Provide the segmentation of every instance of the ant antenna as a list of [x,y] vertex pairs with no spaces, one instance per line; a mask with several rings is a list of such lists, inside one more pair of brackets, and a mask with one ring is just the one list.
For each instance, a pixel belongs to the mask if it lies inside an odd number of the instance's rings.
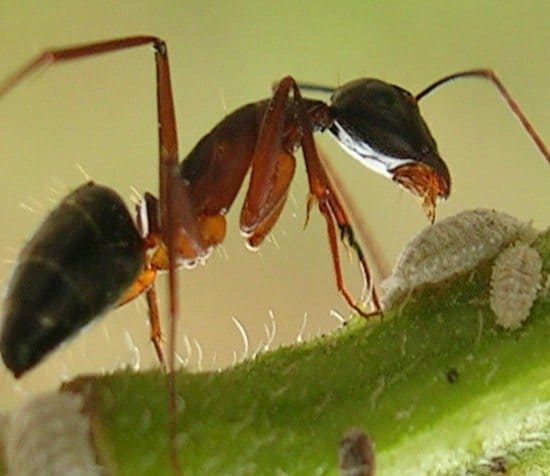
[[332,94],[337,89],[334,87],[327,86],[315,84],[313,83],[299,82],[297,83],[300,89],[315,92],[325,93]]
[[425,96],[430,93],[435,89],[444,84],[460,78],[469,77],[477,77],[486,79],[492,82],[496,87],[508,105],[514,113],[533,140],[548,162],[550,163],[550,153],[543,141],[506,88],[494,71],[487,69],[476,69],[459,72],[443,77],[427,87],[415,96],[418,102]]

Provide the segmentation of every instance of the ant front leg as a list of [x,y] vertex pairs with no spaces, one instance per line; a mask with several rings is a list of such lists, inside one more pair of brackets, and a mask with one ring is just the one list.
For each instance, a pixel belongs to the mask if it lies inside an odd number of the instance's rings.
[[[290,78],[294,96],[298,106],[298,118],[302,133],[301,144],[304,156],[310,189],[310,198],[308,202],[308,215],[313,199],[317,200],[319,209],[325,218],[335,273],[337,286],[339,291],[350,306],[363,317],[368,317],[379,315],[382,311],[378,294],[374,285],[368,265],[359,243],[355,239],[353,229],[345,211],[332,187],[321,161],[313,139],[311,122],[306,113],[299,88],[294,79]],[[341,269],[336,236],[335,222],[340,232],[340,239],[345,242],[355,251],[363,277],[363,281],[371,299],[373,308],[371,312],[366,312],[358,307],[345,287]]]
[[[304,108],[298,87],[292,77],[286,77],[278,85],[264,115],[252,161],[252,168],[250,184],[241,214],[241,228],[247,236],[249,245],[257,246],[273,226],[283,207],[294,171],[295,160],[291,152],[297,144],[301,144],[304,154],[310,189],[310,196],[317,200],[321,212],[325,218],[338,290],[352,309],[366,317],[380,312],[380,306],[377,294],[371,284],[369,269],[361,249],[355,240],[352,228],[342,207],[332,189],[319,158],[313,141],[311,125]],[[358,256],[366,287],[371,290],[374,308],[374,313],[366,313],[354,301],[344,285],[338,252],[336,228],[335,223],[339,228],[342,240],[346,239]],[[297,116],[289,119],[290,107],[288,97],[292,89],[297,107]],[[307,213],[312,203],[310,198]]]
[[252,168],[249,188],[241,211],[240,226],[247,239],[248,244],[253,247],[258,246],[273,226],[280,215],[288,194],[288,189],[295,170],[295,157],[290,153],[291,148],[284,147],[283,139],[288,91],[279,87],[270,102],[263,118],[251,163]]

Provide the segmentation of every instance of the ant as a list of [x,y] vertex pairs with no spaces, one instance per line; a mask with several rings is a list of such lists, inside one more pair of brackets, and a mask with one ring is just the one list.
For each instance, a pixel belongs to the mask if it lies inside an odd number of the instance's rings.
[[[366,317],[381,313],[380,303],[366,261],[344,208],[320,158],[313,139],[313,132],[328,131],[351,156],[420,197],[427,218],[433,223],[437,199],[447,199],[452,184],[449,170],[438,152],[437,145],[419,111],[418,101],[442,84],[464,77],[482,77],[492,82],[550,163],[548,149],[493,71],[481,69],[459,72],[440,79],[415,96],[401,87],[373,79],[358,79],[335,88],[297,82],[289,75],[275,85],[272,97],[242,106],[224,118],[196,144],[186,158],[179,162],[176,123],[166,42],[154,36],[134,36],[44,51],[0,84],[0,97],[40,67],[148,44],[153,46],[156,68],[159,151],[159,197],[146,193],[137,208],[136,225],[121,198],[112,190],[89,181],[64,198],[23,249],[6,292],[0,341],[0,351],[7,367],[18,377],[38,363],[47,353],[107,309],[124,304],[144,293],[148,304],[152,341],[161,364],[173,374],[178,307],[176,267],[205,260],[212,248],[223,241],[226,231],[226,215],[250,168],[249,185],[240,216],[240,228],[250,246],[256,248],[274,226],[284,206],[295,169],[295,149],[302,148],[309,185],[306,222],[314,202],[325,219],[337,288],[351,309]],[[338,239],[355,252],[372,307],[368,312],[360,307],[346,289],[340,265]],[[170,320],[168,362],[164,360],[154,280],[158,271],[168,271]],[[331,103],[302,97],[301,89],[331,93]],[[175,382],[169,377],[171,412],[175,415]]]

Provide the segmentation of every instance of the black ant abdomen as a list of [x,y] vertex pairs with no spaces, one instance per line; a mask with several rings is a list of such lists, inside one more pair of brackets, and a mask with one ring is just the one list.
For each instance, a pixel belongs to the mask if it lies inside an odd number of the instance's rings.
[[132,283],[143,267],[145,256],[143,241],[122,199],[111,189],[90,182],[81,186],[71,193],[53,210],[21,252],[6,291],[2,333],[0,337],[0,352],[6,365],[17,377],[36,364],[49,352],[90,322],[94,317],[116,304],[122,295]]

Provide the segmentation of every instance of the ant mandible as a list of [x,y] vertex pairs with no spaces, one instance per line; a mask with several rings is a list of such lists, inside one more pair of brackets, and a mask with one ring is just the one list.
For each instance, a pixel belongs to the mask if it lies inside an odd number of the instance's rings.
[[[160,362],[165,367],[161,343],[161,334],[154,282],[157,271],[166,269],[169,275],[170,317],[168,370],[174,369],[175,329],[178,305],[176,267],[205,259],[212,247],[223,241],[226,229],[225,217],[250,167],[250,180],[240,217],[240,227],[250,246],[257,247],[274,226],[283,208],[295,168],[294,149],[302,148],[309,183],[308,216],[314,201],[325,219],[338,290],[350,307],[363,316],[378,314],[381,307],[362,251],[354,236],[352,226],[320,159],[313,140],[313,132],[328,130],[348,153],[366,166],[388,177],[421,198],[427,217],[434,222],[436,199],[445,199],[449,195],[451,182],[449,171],[439,154],[435,141],[419,112],[418,101],[441,84],[462,77],[482,77],[492,81],[550,163],[548,149],[495,74],[489,70],[473,70],[456,73],[442,78],[415,96],[400,87],[373,79],[358,79],[335,89],[297,82],[289,75],[278,83],[271,98],[248,104],[231,113],[202,138],[185,159],[179,163],[176,124],[166,44],[161,39],[151,36],[135,36],[45,51],[0,85],[0,97],[40,66],[150,44],[154,47],[157,78],[157,106],[159,131],[159,199],[147,193],[137,209],[137,228],[119,196],[110,189],[89,182],[68,195],[50,215],[22,251],[6,293],[0,344],[0,351],[7,367],[18,377],[36,364],[50,351],[106,309],[123,304],[145,292],[148,304],[152,340]],[[364,282],[370,293],[372,309],[367,312],[357,305],[344,286],[338,251],[338,238],[357,255]],[[300,88],[332,93],[331,103],[301,97]]]

